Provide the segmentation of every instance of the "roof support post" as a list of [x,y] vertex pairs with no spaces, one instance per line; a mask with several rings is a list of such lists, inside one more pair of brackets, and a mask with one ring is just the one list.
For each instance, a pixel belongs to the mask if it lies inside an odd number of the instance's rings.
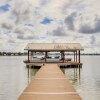
[[45,51],[45,62],[47,62],[47,51]]
[[65,60],[65,54],[63,50],[63,64]]
[[80,49],[78,52],[79,60],[79,64],[80,62]]
[[74,63],[75,61],[75,50],[74,52]]
[[33,56],[33,51],[31,51],[31,55],[30,59],[32,60]]
[[76,52],[76,63],[77,61],[77,50]]
[[61,56],[61,59],[60,59],[62,62],[62,52],[60,52]]
[[29,59],[29,49],[28,52],[28,62],[30,62]]
[[61,51],[61,61],[65,62],[63,61],[65,61],[65,55],[64,51]]

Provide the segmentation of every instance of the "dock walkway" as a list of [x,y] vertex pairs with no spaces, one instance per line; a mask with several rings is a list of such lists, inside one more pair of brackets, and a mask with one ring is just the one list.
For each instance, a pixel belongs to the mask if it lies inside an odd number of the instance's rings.
[[23,92],[18,99],[19,100],[82,100],[78,93],[76,91],[71,84],[70,84],[68,79],[67,78],[60,69],[57,64],[45,64],[45,65],[41,67],[39,71],[36,73],[35,77],[28,86]]

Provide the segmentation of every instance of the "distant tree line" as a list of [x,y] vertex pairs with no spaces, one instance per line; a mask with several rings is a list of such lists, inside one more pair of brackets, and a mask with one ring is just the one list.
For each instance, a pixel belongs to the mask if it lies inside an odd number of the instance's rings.
[[[0,56],[24,56],[29,54],[26,52],[0,52]],[[100,53],[81,53],[81,55],[100,55]],[[38,55],[44,54],[39,52],[38,52],[35,54],[40,54]],[[67,55],[73,55],[73,53],[67,53]],[[57,55],[60,53],[55,53]]]
[[27,55],[27,52],[22,52],[24,53],[20,52],[0,52],[0,56],[23,56]]
[[80,55],[100,55],[100,53],[83,53]]

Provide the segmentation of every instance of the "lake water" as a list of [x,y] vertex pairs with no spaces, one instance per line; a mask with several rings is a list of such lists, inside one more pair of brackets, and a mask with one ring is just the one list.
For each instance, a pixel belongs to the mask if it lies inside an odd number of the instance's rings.
[[[18,97],[22,92],[28,84],[33,76],[35,75],[36,71],[30,70],[30,75],[28,75],[28,71],[23,62],[27,57],[18,56],[10,56],[12,57],[2,56],[4,57],[0,57],[0,100],[17,100]],[[83,64],[80,75],[80,77],[77,69],[77,74],[76,74],[74,69],[73,68],[65,69],[63,70],[66,76],[68,76],[68,77],[70,81],[76,89],[78,93],[79,93],[83,100],[100,100],[100,56],[82,56],[81,59],[81,61]]]

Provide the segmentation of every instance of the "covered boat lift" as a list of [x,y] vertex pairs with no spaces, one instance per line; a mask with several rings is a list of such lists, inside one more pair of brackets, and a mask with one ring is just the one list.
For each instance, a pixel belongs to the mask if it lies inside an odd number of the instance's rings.
[[[66,52],[72,52],[73,58],[73,62],[80,63],[81,63],[80,56],[80,51],[84,50],[84,49],[81,45],[80,43],[28,43],[24,50],[27,50],[28,52],[28,57],[26,63],[32,63],[32,55],[33,57],[34,53],[38,52],[43,53],[45,54],[44,61],[44,63],[48,63],[47,59],[48,57],[48,53],[53,52],[59,52],[61,56],[61,59],[57,62],[63,63],[70,61],[70,60],[68,57],[66,61],[65,56]],[[39,62],[41,62],[40,60]]]

